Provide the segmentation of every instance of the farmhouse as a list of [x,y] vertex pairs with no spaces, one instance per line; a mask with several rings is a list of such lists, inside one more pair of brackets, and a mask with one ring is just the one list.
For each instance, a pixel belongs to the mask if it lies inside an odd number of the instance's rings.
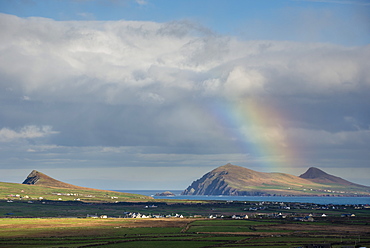
[[294,220],[308,222],[309,221],[313,222],[314,220],[315,219],[311,216],[307,216],[303,217],[298,217],[294,218]]
[[248,219],[249,218],[248,215],[234,215],[233,214],[232,219]]
[[355,217],[355,214],[347,213],[349,214],[341,214],[341,217]]

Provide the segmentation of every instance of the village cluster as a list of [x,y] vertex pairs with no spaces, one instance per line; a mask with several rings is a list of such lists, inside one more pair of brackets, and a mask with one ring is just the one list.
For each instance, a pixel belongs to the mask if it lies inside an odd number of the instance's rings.
[[[212,219],[225,218],[237,219],[264,218],[279,218],[284,219],[288,218],[292,220],[301,221],[313,221],[317,218],[324,218],[329,216],[328,212],[338,210],[338,214],[337,217],[355,217],[354,211],[364,209],[370,209],[370,205],[366,204],[355,205],[357,204],[344,205],[326,204],[302,203],[300,202],[294,203],[262,201],[260,202],[238,202],[229,201],[210,204],[210,210],[211,214],[194,214],[191,216],[185,216],[192,218],[208,218]],[[148,213],[159,207],[153,204],[149,205],[143,205],[143,210],[139,212],[123,212],[120,218],[184,218],[184,214],[160,214],[160,209],[158,209],[158,214]],[[62,193],[54,192],[52,201],[63,201],[63,198],[70,198],[76,201],[81,201],[79,197],[95,198],[93,195],[74,193]],[[15,194],[9,194],[7,202],[13,202],[14,199],[27,201],[29,203],[33,203],[36,201],[43,203],[48,201],[42,197],[31,197],[27,195]],[[218,213],[222,213],[222,204],[235,204],[240,206],[240,211],[234,214],[231,213],[227,215]],[[87,215],[88,218],[108,218],[108,215]],[[118,203],[118,197],[105,195]],[[241,214],[243,212],[247,212],[249,213]],[[111,218],[118,218],[117,217],[109,217]],[[304,215],[302,210],[306,213]]]
[[[300,189],[294,188],[296,189],[290,188],[287,189],[290,190],[298,190],[308,191],[324,193],[328,193],[327,197],[328,196],[334,196],[331,194],[338,194],[338,196],[340,196],[344,194],[352,194],[352,193],[356,195],[363,195],[363,193],[356,193],[345,191],[338,191],[327,189]],[[368,195],[370,194],[366,194],[364,195]]]
[[[89,198],[95,198],[95,196],[90,194],[72,193],[66,193],[54,192],[52,193],[51,194],[56,197],[52,197],[49,199],[47,200],[54,200],[61,201],[66,200],[62,198],[64,197],[68,197],[66,198],[69,199],[72,197],[74,198],[70,200],[79,201],[81,201],[80,197]],[[41,197],[31,197],[27,195],[15,194],[12,194],[8,195],[8,202],[12,202],[12,199],[25,200],[42,200],[45,198]],[[117,200],[119,198],[116,196],[108,196],[108,195],[105,197],[110,198],[113,200]],[[22,193],[24,192],[22,189]]]
[[244,211],[256,211],[272,209],[279,209],[290,210],[295,209],[318,210],[336,210],[357,209],[355,210],[362,209],[370,209],[370,205],[366,204],[348,204],[344,205],[326,204],[321,204],[294,202],[289,202],[291,203],[283,202],[275,202],[261,201],[263,202],[253,203],[250,204],[253,205],[248,208],[244,208]]
[[[190,218],[231,219],[254,219],[269,218],[288,219],[296,221],[315,221],[315,218],[321,219],[329,216],[329,214],[325,213],[325,210],[339,210],[337,215],[334,217],[354,217],[357,215],[353,212],[343,213],[343,211],[355,211],[359,209],[370,208],[370,205],[335,205],[331,204],[325,205],[320,205],[309,203],[294,203],[272,202],[266,202],[250,203],[244,202],[252,207],[242,209],[238,214],[210,214],[206,215],[196,214],[185,217]],[[123,212],[123,215],[119,216],[119,218],[184,218],[185,216],[181,214],[152,214],[136,212]],[[116,217],[109,217],[106,215],[87,215],[88,218],[118,218]],[[285,210],[302,209],[309,210],[305,213],[300,213],[293,211],[287,211]],[[145,205],[143,210],[151,208],[159,208],[155,205]],[[315,212],[307,214],[311,210],[322,210],[322,213]],[[211,212],[218,212],[216,208],[211,208]],[[248,214],[242,214],[240,213],[247,210]],[[277,211],[281,209],[281,212]]]
[[[315,221],[314,217],[327,217],[327,214],[318,215],[310,214],[302,216],[297,217],[293,217],[288,214],[278,213],[269,213],[271,214],[263,213],[258,213],[260,214],[250,215],[245,214],[241,215],[235,215],[230,216],[220,215],[210,215],[206,217],[201,215],[197,215],[189,216],[189,218],[198,218],[221,219],[233,219],[237,220],[253,218],[253,219],[258,218],[279,218],[283,219],[291,217],[292,220],[297,221],[310,222]],[[142,219],[153,218],[184,218],[183,214],[166,215],[160,214],[144,214],[137,212],[124,212],[123,215],[117,218],[138,218]],[[118,217],[113,217],[106,215],[100,215],[95,214],[91,215],[89,214],[85,217],[90,218],[100,218],[104,219],[109,218],[116,218]],[[340,217],[355,217],[356,215],[352,213],[346,214],[341,214]]]
[[[139,218],[143,219],[152,218],[184,218],[184,216],[180,214],[169,215],[155,214],[146,214],[131,212],[123,212],[123,216],[119,216],[119,218]],[[88,213],[87,218],[100,218],[104,219],[109,218],[113,218],[106,215],[100,215],[100,216],[96,214],[94,215],[89,215]]]
[[[291,216],[294,220],[305,221],[314,221],[314,217],[328,217],[324,210],[351,210],[370,209],[370,205],[365,204],[341,205],[337,205],[331,204],[321,205],[310,203],[295,203],[273,202],[259,202],[254,204],[256,205],[248,208],[244,208],[244,211],[259,212],[252,215],[254,218],[280,218],[284,219]],[[316,214],[311,213],[305,216],[297,216],[297,213],[281,213],[283,212],[275,213],[262,213],[257,211],[278,210],[294,210],[294,209],[298,210],[299,209],[322,211],[324,213]],[[353,213],[341,213],[340,216],[343,217],[354,217],[357,216]]]

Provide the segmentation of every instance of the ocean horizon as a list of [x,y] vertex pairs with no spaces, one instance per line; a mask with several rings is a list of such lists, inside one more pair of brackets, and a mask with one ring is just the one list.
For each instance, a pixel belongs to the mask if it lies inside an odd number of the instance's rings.
[[[156,199],[171,199],[194,200],[209,200],[232,201],[254,201],[259,202],[263,201],[272,202],[298,202],[305,203],[324,204],[347,205],[370,205],[370,197],[358,197],[324,196],[235,196],[213,195],[180,195],[184,190],[115,190],[113,191],[121,192],[151,196]],[[174,196],[155,196],[156,193],[161,193],[165,191],[169,191],[176,195]]]

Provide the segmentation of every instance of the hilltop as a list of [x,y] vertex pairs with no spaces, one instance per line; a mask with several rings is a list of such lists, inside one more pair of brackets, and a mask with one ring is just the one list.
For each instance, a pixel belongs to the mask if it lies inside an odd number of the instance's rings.
[[82,187],[62,182],[35,170],[33,170],[27,177],[22,184],[16,183],[10,183],[0,182],[0,199],[15,200],[25,200],[30,201],[37,200],[68,201],[97,202],[113,202],[136,201],[149,201],[154,198],[137,194],[123,193],[114,191],[104,190]]
[[[36,170],[33,170],[27,177],[23,182],[22,184],[34,185],[48,187],[66,188],[71,189],[89,189],[78,186],[62,182]],[[92,189],[90,190],[94,190],[96,189]]]
[[289,195],[293,196],[304,195],[338,195],[342,196],[365,195],[370,196],[370,187],[365,186],[352,183],[338,177],[330,175],[317,168],[311,168],[305,173],[300,176],[300,177],[284,173],[271,173],[259,172],[231,164],[228,164],[217,168],[207,173],[202,177],[191,184],[187,189],[182,192],[183,195]]
[[323,184],[337,184],[345,186],[363,187],[365,186],[353,183],[341,178],[327,173],[318,168],[312,167],[311,167],[304,173],[299,176],[299,177],[310,180],[310,181]]

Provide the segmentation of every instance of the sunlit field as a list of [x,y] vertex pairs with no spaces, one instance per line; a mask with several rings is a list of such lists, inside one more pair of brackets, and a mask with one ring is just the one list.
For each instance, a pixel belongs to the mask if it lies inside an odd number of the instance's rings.
[[350,220],[344,220],[339,223],[316,222],[306,223],[282,220],[220,220],[187,218],[181,219],[170,218],[164,219],[126,219],[112,218],[102,219],[80,218],[1,218],[0,223],[0,247],[85,247],[89,246],[100,247],[206,247],[214,246],[221,247],[297,247],[305,244],[316,243],[329,243],[334,247],[339,247],[360,244],[364,246],[370,246],[370,219],[366,218],[359,222],[354,222]]

